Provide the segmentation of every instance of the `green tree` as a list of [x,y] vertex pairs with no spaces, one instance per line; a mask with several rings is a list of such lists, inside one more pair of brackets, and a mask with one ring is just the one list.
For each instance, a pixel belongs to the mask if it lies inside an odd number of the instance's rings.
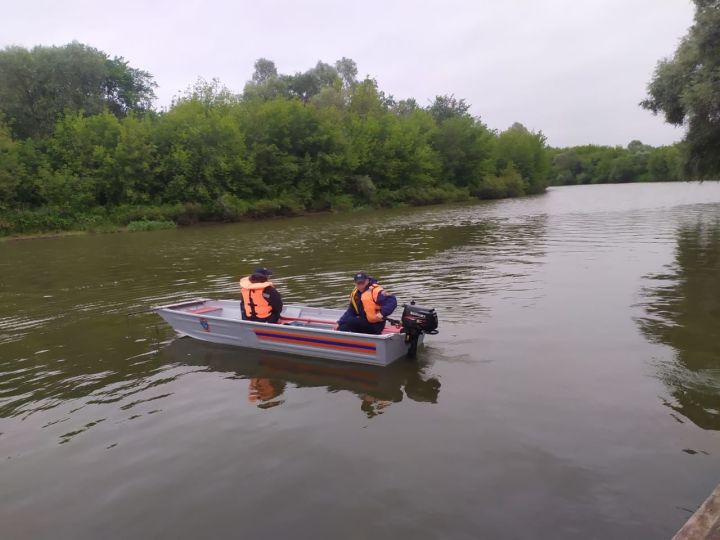
[[394,113],[400,116],[406,116],[415,112],[420,109],[420,107],[417,102],[414,98],[409,98],[398,101],[392,109]]
[[357,82],[358,69],[356,63],[351,59],[344,57],[335,62],[335,68],[342,81],[343,85],[346,89],[352,88]]
[[342,129],[341,112],[334,108],[320,108],[303,104],[298,98],[287,100],[273,100],[260,104],[254,103],[245,110],[242,122],[247,135],[247,144],[252,157],[253,167],[251,175],[254,183],[263,189],[256,195],[264,198],[282,199],[283,205],[321,209],[328,208],[334,195],[345,191],[344,179],[347,166],[346,139]]
[[682,177],[682,156],[680,148],[676,145],[653,149],[650,154],[648,161],[648,176],[650,180],[659,181],[669,181],[680,180]]
[[690,176],[702,178],[717,177],[720,173],[720,154],[717,150],[720,146],[720,3],[716,0],[694,0],[696,8],[694,23],[678,47],[673,57],[664,59],[658,63],[653,78],[648,86],[648,98],[640,104],[656,114],[661,113],[670,124],[686,126],[687,130],[685,139],[687,151],[685,169]]
[[528,192],[533,193],[538,193],[543,191],[547,185],[547,179],[550,169],[550,161],[545,142],[545,136],[541,133],[531,132],[520,123],[516,123],[498,136],[496,154],[497,171],[501,171],[511,164],[517,169],[526,183]]
[[430,187],[438,176],[440,165],[437,153],[432,149],[431,140],[436,128],[432,118],[424,111],[417,111],[410,115],[399,117],[389,114],[385,114],[382,121],[383,141],[378,162],[383,168],[382,176],[376,171],[376,175],[382,177],[382,186],[396,192],[406,190],[410,193],[415,192],[415,198],[419,199],[417,191]]
[[314,68],[302,73],[297,73],[287,78],[288,82],[288,86],[291,96],[297,97],[305,103],[315,96],[320,93],[323,88],[334,86],[335,82],[339,80],[339,76],[336,69],[328,64],[319,61]]
[[17,200],[17,190],[21,180],[22,170],[22,166],[20,161],[18,143],[12,139],[11,133],[9,127],[0,119],[0,209],[6,209],[12,206]]
[[252,76],[252,82],[256,84],[262,84],[272,79],[277,78],[278,74],[276,66],[274,62],[264,58],[259,58],[254,65],[254,72]]
[[356,85],[352,90],[350,94],[349,112],[361,116],[372,116],[377,117],[382,116],[386,109],[383,100],[383,96],[379,90],[377,83],[374,79],[367,78]]
[[635,181],[639,179],[645,169],[640,161],[630,154],[626,154],[613,160],[608,180],[614,182],[622,183]]
[[493,153],[495,149],[495,136],[482,124],[466,114],[454,116],[446,116],[445,120],[440,123],[433,137],[433,146],[440,156],[442,180],[457,186],[470,186],[479,184],[485,177],[493,173]]
[[552,184],[561,185],[575,184],[579,183],[579,177],[583,170],[583,162],[577,152],[571,149],[556,154],[552,159]]
[[263,58],[259,58],[254,65],[254,72],[250,81],[246,82],[243,92],[243,99],[248,100],[252,100],[256,99],[264,101],[279,98],[288,97],[289,93],[287,77],[278,75],[277,69],[274,63],[270,60]]
[[463,117],[470,117],[469,113],[470,105],[463,99],[457,99],[452,95],[437,95],[428,109],[436,122],[441,123],[450,118]]
[[97,49],[74,42],[61,47],[36,47],[30,50],[20,47],[7,47],[0,52],[0,112],[4,113],[15,135],[20,138],[48,135],[52,130],[58,117],[65,112],[73,113],[83,111],[86,115],[99,114],[106,108],[117,116],[122,116],[131,111],[146,111],[150,109],[155,85],[149,73],[132,67],[121,57],[112,58]]
[[142,204],[152,204],[161,201],[162,185],[158,180],[157,172],[160,164],[156,145],[153,139],[156,122],[152,117],[131,114],[120,123],[120,133],[114,152],[114,161],[113,166],[109,171],[109,182],[117,186],[118,197],[115,201],[119,203]]
[[207,81],[202,78],[198,78],[195,83],[189,86],[182,94],[176,95],[173,99],[173,106],[186,101],[193,101],[202,104],[206,107],[231,105],[238,102],[241,99],[235,94],[217,78]]
[[651,146],[643,144],[640,140],[633,140],[627,145],[627,149],[630,153],[637,154],[649,152],[653,149]]
[[[106,111],[93,116],[86,117],[79,113],[63,117],[58,123],[49,144],[48,155],[51,164],[56,173],[55,180],[62,189],[48,196],[57,204],[63,204],[61,197],[67,197],[72,206],[79,208],[86,204],[108,205],[117,204],[124,201],[125,184],[114,174],[115,162],[115,151],[121,136],[121,123],[111,112]],[[75,194],[62,195],[67,190],[75,189],[69,186],[74,186],[78,189]]]
[[551,183],[560,185],[567,184],[602,183],[608,182],[663,181],[681,180],[682,151],[679,145],[655,148],[635,140],[630,142],[626,148],[591,145],[580,146],[564,149],[552,149]]
[[153,136],[153,142],[158,154],[157,176],[156,185],[163,186],[162,195],[163,202],[190,202],[200,204],[213,205],[225,192],[240,197],[252,197],[255,193],[254,187],[247,183],[251,165],[245,141],[245,135],[238,120],[237,112],[239,105],[210,103],[199,99],[183,100],[159,118]]

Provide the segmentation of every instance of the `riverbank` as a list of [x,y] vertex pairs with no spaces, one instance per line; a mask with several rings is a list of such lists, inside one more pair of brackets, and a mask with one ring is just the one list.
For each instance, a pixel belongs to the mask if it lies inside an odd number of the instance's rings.
[[40,232],[33,234],[23,234],[4,236],[0,236],[0,242],[59,238],[92,234],[102,234],[128,232],[143,232],[148,231],[173,229],[177,228],[177,224],[169,221],[135,221],[123,227],[110,225],[98,229],[86,230],[70,230],[54,232]]
[[[5,242],[9,242],[31,240],[37,240],[59,238],[74,236],[80,236],[90,234],[95,234],[88,231],[62,231],[64,232],[48,233],[26,234],[20,235],[0,236],[0,243]],[[120,230],[116,231],[120,233]]]
[[421,197],[410,198],[407,202],[391,201],[387,204],[355,205],[349,197],[344,203],[321,209],[308,208],[290,199],[263,200],[252,203],[223,198],[210,205],[192,203],[138,206],[120,206],[112,208],[99,207],[84,211],[75,211],[57,207],[47,207],[31,210],[18,210],[7,212],[0,218],[0,240],[17,240],[65,236],[69,235],[148,231],[206,224],[232,223],[332,213],[355,212],[385,208],[421,207],[450,203],[505,199],[534,195],[539,193],[507,192],[502,190],[488,191],[477,197],[464,190],[438,190]]

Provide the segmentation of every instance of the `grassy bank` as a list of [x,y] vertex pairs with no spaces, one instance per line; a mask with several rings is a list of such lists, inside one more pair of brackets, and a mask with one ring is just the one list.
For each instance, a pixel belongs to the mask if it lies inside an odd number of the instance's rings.
[[495,199],[521,196],[526,193],[518,178],[509,178],[498,177],[475,192],[452,186],[426,190],[401,197],[391,196],[371,204],[360,204],[350,196],[335,197],[331,204],[323,208],[307,207],[290,198],[266,199],[251,203],[229,196],[222,197],[210,205],[187,203],[156,205],[127,205],[112,207],[98,207],[85,210],[50,206],[37,209],[11,210],[4,212],[0,218],[0,238],[19,238],[52,236],[71,233],[105,233],[126,231],[131,232],[166,229],[203,223],[231,223],[279,217],[289,217],[328,212],[344,212],[371,208],[421,206],[454,202]]

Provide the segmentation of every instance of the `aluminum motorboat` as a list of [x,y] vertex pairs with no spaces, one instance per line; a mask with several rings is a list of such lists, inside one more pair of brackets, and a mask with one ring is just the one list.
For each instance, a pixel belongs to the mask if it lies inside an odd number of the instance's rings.
[[179,335],[216,343],[256,349],[276,351],[320,358],[382,366],[386,366],[405,356],[414,357],[418,346],[422,344],[424,335],[437,333],[438,319],[434,309],[421,308],[413,303],[406,305],[400,321],[388,319],[389,323],[380,335],[353,333],[337,330],[337,321],[345,310],[321,308],[293,304],[284,306],[279,323],[254,322],[242,319],[239,300],[195,299],[153,308]]

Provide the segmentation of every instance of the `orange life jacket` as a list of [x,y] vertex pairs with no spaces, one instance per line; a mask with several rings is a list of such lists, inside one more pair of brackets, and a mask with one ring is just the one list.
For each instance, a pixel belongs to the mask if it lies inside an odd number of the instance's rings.
[[269,317],[272,313],[272,307],[267,299],[263,295],[264,290],[268,287],[273,286],[272,282],[268,281],[257,283],[250,282],[249,275],[240,279],[240,286],[245,314],[248,319],[258,318],[263,319]]
[[[361,302],[365,316],[368,322],[373,323],[381,322],[383,318],[380,311],[380,306],[378,302],[378,298],[383,289],[379,284],[373,283],[361,295]],[[352,292],[350,297],[350,301],[356,313],[360,316],[360,309],[356,302],[355,297],[358,291],[356,287]]]

